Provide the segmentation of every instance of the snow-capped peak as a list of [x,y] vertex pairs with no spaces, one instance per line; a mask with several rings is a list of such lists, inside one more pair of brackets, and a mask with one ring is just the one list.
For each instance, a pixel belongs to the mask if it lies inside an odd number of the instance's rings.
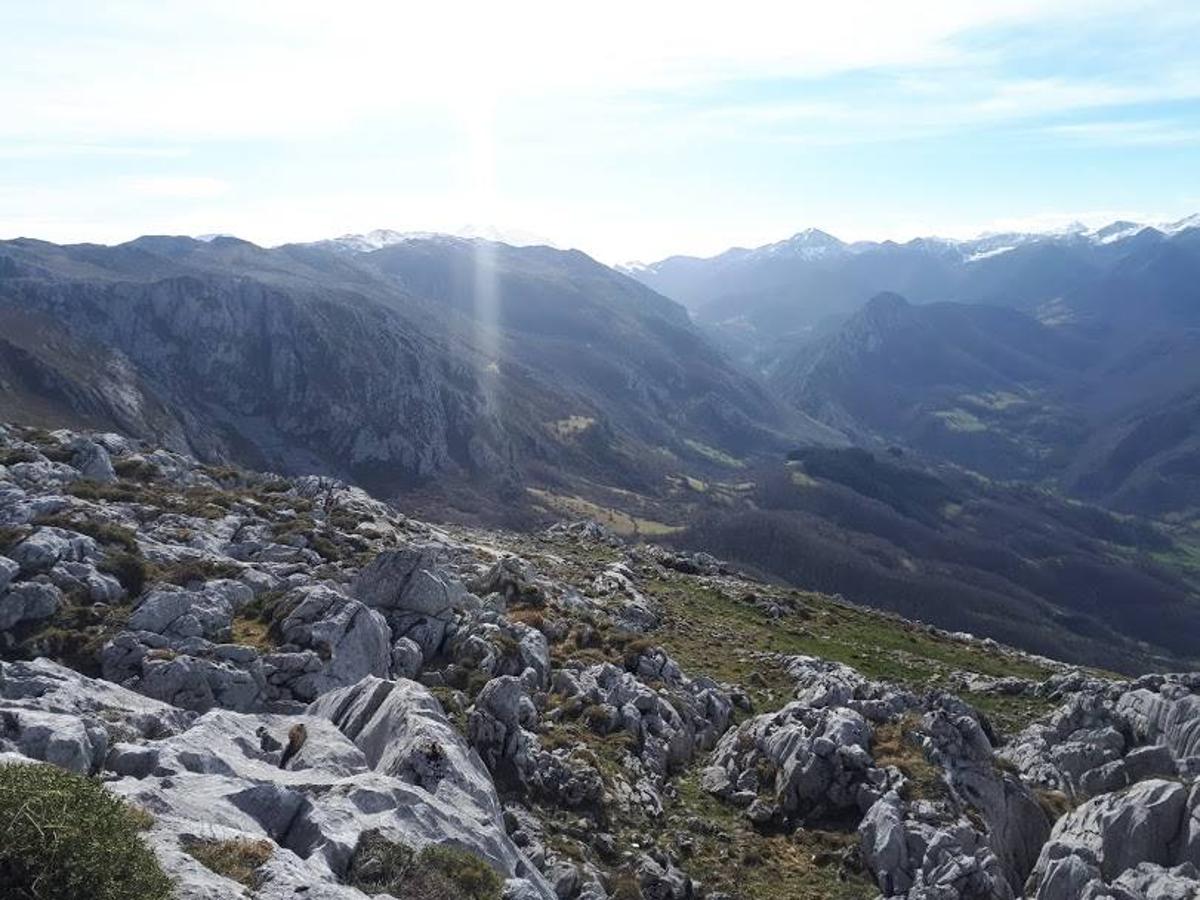
[[833,247],[840,247],[844,243],[837,238],[817,228],[809,228],[797,233],[785,242],[795,245]]
[[651,273],[657,270],[657,266],[639,261],[631,261],[623,264],[617,264],[614,268],[625,274],[646,273]]
[[416,240],[431,237],[433,233],[415,232],[400,232],[389,229],[376,229],[370,232],[359,234],[346,234],[326,242],[345,250],[356,252],[369,252],[411,240]]
[[1200,228],[1200,213],[1196,213],[1185,217],[1174,222],[1161,224],[1157,229],[1167,234],[1174,234],[1192,228]]
[[1094,242],[1102,244],[1111,244],[1135,235],[1149,227],[1143,224],[1127,221],[1117,221],[1105,226],[1089,231],[1085,236]]
[[447,237],[474,240],[485,240],[519,247],[540,245],[555,246],[550,240],[520,229],[504,229],[494,226],[469,224],[448,232],[420,231],[403,232],[390,229],[380,229],[358,234],[346,234],[321,243],[346,251],[364,253],[411,241],[428,240]]
[[451,232],[456,237],[481,239],[505,244],[516,247],[533,246],[543,246],[556,247],[556,243],[544,236],[518,228],[509,228],[483,224],[467,224]]
[[846,245],[839,239],[825,232],[815,228],[808,228],[786,239],[750,251],[751,255],[787,257],[796,257],[807,260],[814,260],[844,250]]

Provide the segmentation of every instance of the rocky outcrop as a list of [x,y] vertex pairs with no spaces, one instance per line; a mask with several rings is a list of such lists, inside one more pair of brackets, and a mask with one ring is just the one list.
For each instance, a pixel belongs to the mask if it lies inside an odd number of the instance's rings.
[[[955,698],[937,693],[920,698],[880,682],[871,682],[844,665],[797,656],[786,662],[796,684],[795,699],[777,712],[752,718],[720,740],[704,773],[703,787],[743,809],[748,820],[760,826],[787,827],[858,817],[863,862],[885,896],[916,898],[986,898],[1004,900],[1018,896],[1049,830],[1047,818],[1028,786],[998,768],[993,747],[978,714]],[[890,760],[877,758],[876,731],[885,727],[936,774],[936,783],[916,785]]]
[[762,824],[774,820],[793,823],[835,815],[841,810],[858,807],[859,788],[868,778],[872,765],[869,749],[871,726],[854,710],[835,708],[815,709],[794,701],[775,714],[756,717],[725,737],[718,746],[704,775],[704,786],[710,792],[746,807],[749,818]]
[[390,633],[382,616],[339,592],[321,585],[301,586],[284,595],[279,604],[284,613],[278,623],[280,644],[266,654],[249,646],[228,643],[234,613],[253,596],[245,584],[208,582],[199,590],[158,590],[146,595],[129,620],[130,629],[115,637],[104,649],[102,660],[104,677],[183,708],[205,711],[215,706],[242,711],[291,708],[308,703],[329,690],[355,683],[366,675],[388,676],[392,663]]
[[925,801],[904,801],[896,791],[891,791],[869,808],[859,827],[864,862],[872,873],[881,892],[888,898],[903,897],[912,900],[933,900],[944,897],[959,900],[1011,900],[1016,896],[1005,875],[1002,865],[982,832],[965,816],[956,816],[945,804]]
[[30,662],[0,663],[0,751],[16,752],[31,758],[51,762],[80,773],[96,773],[105,765],[110,749],[131,741],[153,741],[187,729],[195,717],[191,713],[131,692],[104,681],[88,679],[71,670],[42,658]]
[[459,611],[478,608],[479,600],[468,592],[464,586],[440,567],[437,548],[432,547],[413,547],[382,553],[363,569],[351,588],[353,595],[368,607],[381,613],[391,627],[394,638],[406,637],[419,647],[426,663],[441,650],[449,626]]
[[604,792],[604,784],[599,772],[590,764],[574,758],[569,750],[547,751],[531,729],[537,725],[538,712],[520,679],[513,676],[501,676],[488,681],[479,694],[467,720],[467,736],[489,770],[502,786],[541,798],[545,798],[566,809],[585,809],[598,807]]
[[1041,900],[1062,900],[1079,897],[1101,897],[1111,894],[1121,897],[1192,897],[1200,895],[1200,788],[1160,779],[1149,779],[1124,790],[1096,797],[1067,814],[1056,824],[1039,857],[1028,886],[1029,894]]
[[651,648],[626,663],[632,671],[624,671],[609,663],[578,670],[563,669],[557,673],[553,687],[555,695],[583,704],[590,727],[601,735],[624,732],[633,739],[633,752],[644,764],[648,772],[660,781],[678,770],[700,752],[711,749],[729,726],[734,708],[729,689],[707,678],[688,678],[661,648]]
[[1200,697],[1195,693],[1200,681],[1194,675],[1150,675],[1133,682],[1106,683],[1093,679],[1074,682],[1065,702],[1053,714],[1017,735],[1001,753],[1031,782],[1043,788],[1058,791],[1078,801],[1126,788],[1151,778],[1193,777],[1200,772]]
[[[269,840],[273,852],[259,873],[265,885],[263,896],[282,897],[315,887],[323,897],[362,897],[340,883],[361,836],[369,830],[413,846],[447,842],[470,850],[518,883],[527,896],[549,899],[554,895],[547,884],[506,836],[498,800],[478,760],[473,758],[432,699],[416,685],[372,680],[331,695],[305,716],[251,715],[216,709],[197,717],[106,683],[93,681],[49,662],[0,664],[0,750],[107,776],[110,789],[149,811],[155,819],[150,838],[169,873],[196,896],[237,896],[241,888],[200,867],[185,851],[189,838]],[[438,758],[439,773],[414,761],[432,742],[447,751]],[[306,737],[301,747],[283,763],[289,732],[302,724]]]
[[461,734],[448,722],[440,704],[424,687],[412,681],[400,680],[390,681],[369,676],[354,685],[327,693],[309,707],[308,714],[328,719],[362,751],[368,765],[374,770],[419,786],[432,793],[450,798],[461,794],[472,803],[494,815],[501,814],[489,773]]
[[974,710],[953,697],[940,697],[922,719],[921,730],[925,737],[924,750],[930,760],[942,769],[947,787],[961,809],[975,811],[984,823],[988,846],[999,860],[1007,883],[1017,892],[1030,872],[1049,833],[1050,825],[1045,812],[1030,788],[1014,775],[1000,769],[991,741]]

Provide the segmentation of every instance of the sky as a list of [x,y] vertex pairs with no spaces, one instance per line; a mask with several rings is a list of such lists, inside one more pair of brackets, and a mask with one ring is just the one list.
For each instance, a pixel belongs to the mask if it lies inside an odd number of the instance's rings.
[[731,246],[757,246],[815,226],[848,240],[973,235],[984,231],[1055,228],[1077,220],[1093,226],[1119,218],[1166,222],[1200,210],[1200,4],[1193,0],[1087,0],[755,2],[580,2],[436,3],[276,0],[0,2],[0,236],[115,243],[146,233],[232,233],[265,246],[376,229],[447,230],[483,223],[539,234],[608,262],[650,261],[675,253],[710,255]]

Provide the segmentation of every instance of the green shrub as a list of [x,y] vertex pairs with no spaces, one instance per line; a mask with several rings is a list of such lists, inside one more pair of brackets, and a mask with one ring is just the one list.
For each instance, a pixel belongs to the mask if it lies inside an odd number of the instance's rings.
[[162,568],[159,577],[163,581],[180,586],[185,586],[194,582],[202,582],[215,579],[234,578],[241,574],[242,567],[234,563],[221,560],[199,559],[180,560]]
[[486,863],[468,851],[449,845],[428,845],[419,852],[408,846],[386,839],[377,830],[363,832],[351,861],[347,878],[349,884],[369,894],[390,893],[408,900],[500,900],[503,883],[501,877]]
[[324,535],[320,533],[314,533],[308,537],[308,545],[324,559],[331,562],[335,562],[343,558],[345,555],[340,547]]
[[590,704],[582,709],[581,717],[588,726],[593,730],[599,730],[608,724],[608,713],[606,707],[602,704]]
[[65,513],[42,515],[34,519],[34,524],[41,526],[51,526],[73,531],[90,536],[101,543],[118,545],[130,553],[138,553],[138,548],[135,532],[129,528],[105,522],[92,521]]
[[5,448],[0,450],[0,465],[12,465],[29,462],[35,462],[39,459],[39,455],[36,451],[26,448]]
[[25,441],[35,444],[57,444],[58,442],[53,433],[49,430],[40,426],[18,426],[17,430]]
[[0,551],[6,551],[22,541],[31,533],[30,529],[23,527],[0,526]]
[[73,496],[82,499],[96,501],[127,502],[147,502],[146,494],[140,486],[124,482],[104,483],[85,480],[79,480],[67,486],[66,491]]
[[491,642],[503,659],[520,659],[520,644],[514,637],[502,632],[498,632],[491,636]]
[[290,605],[283,602],[286,593],[279,591],[266,591],[244,606],[235,616],[232,622],[232,632],[231,639],[233,643],[255,647],[265,652],[274,652],[283,641],[280,625],[290,610]]
[[51,461],[61,463],[70,463],[74,457],[74,453],[65,446],[55,443],[49,445],[38,447],[41,454]]
[[23,764],[0,767],[0,896],[16,900],[165,900],[171,895],[172,884],[138,833],[146,816],[135,811],[95,781],[45,764]]
[[168,497],[160,501],[164,507],[176,512],[201,518],[216,519],[222,518],[238,499],[237,496],[222,490],[199,486],[185,489],[182,498]]
[[336,528],[349,532],[353,531],[363,519],[359,516],[341,507],[336,507],[327,514],[327,521]]
[[153,481],[160,474],[157,465],[146,460],[134,457],[117,458],[112,461],[114,470],[119,477],[140,482],[146,482]]
[[17,644],[9,650],[10,658],[25,658],[48,657],[91,677],[100,677],[102,673],[101,655],[104,645],[126,626],[129,615],[128,604],[103,605],[92,602],[86,587],[75,586],[64,589],[62,602],[50,617],[33,625],[25,623],[16,630]]
[[142,592],[149,573],[145,559],[138,554],[125,551],[110,553],[98,564],[97,568],[116,577],[131,598],[139,596]]
[[270,841],[247,839],[193,839],[183,841],[183,847],[186,852],[210,870],[253,889],[259,886],[261,879],[258,869],[270,859],[274,848]]
[[218,482],[231,481],[235,482],[240,480],[242,476],[240,470],[233,466],[229,465],[204,465],[200,467],[202,472]]

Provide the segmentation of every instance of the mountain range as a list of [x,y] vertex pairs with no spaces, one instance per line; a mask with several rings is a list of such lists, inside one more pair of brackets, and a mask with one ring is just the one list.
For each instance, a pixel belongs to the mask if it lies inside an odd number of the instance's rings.
[[[57,245],[25,238],[0,244],[0,417],[36,425],[117,431],[220,464],[343,477],[427,517],[523,527],[555,518],[592,518],[623,532],[731,557],[766,580],[782,580],[1071,660],[1141,672],[1196,655],[1190,636],[1200,624],[1200,539],[1195,528],[1200,380],[1195,294],[1200,228],[1140,229],[1120,223],[1096,232],[850,246],[813,230],[771,247],[618,272],[577,251],[447,235],[383,233],[266,248],[232,237],[143,237],[119,246]],[[691,268],[690,283],[718,298],[705,305],[663,275]],[[741,309],[737,322],[712,315],[718,308]]]
[[938,240],[847,244],[814,229],[756,250],[734,250],[710,259],[674,258],[628,271],[644,283],[690,306],[701,329],[747,366],[760,372],[797,408],[867,445],[897,444],[998,477],[1046,481],[1076,496],[1129,512],[1180,513],[1196,507],[1200,455],[1200,424],[1195,415],[1200,377],[1200,217],[1193,216],[1160,228],[1119,221],[1093,231],[1079,228],[1053,234],[1002,234],[966,241]]
[[[847,315],[883,290],[898,293],[917,303],[944,301],[985,303],[1035,311],[1062,301],[1067,311],[1080,315],[1079,296],[1104,292],[1123,276],[1143,277],[1132,272],[1140,260],[1195,252],[1200,214],[1157,227],[1122,221],[1091,230],[1079,225],[1059,232],[991,234],[963,241],[925,236],[902,243],[865,241],[846,243],[818,229],[806,229],[788,239],[753,249],[734,248],[712,258],[674,256],[655,263],[621,267],[634,278],[685,305],[711,333],[744,358],[760,364],[789,343]],[[1157,265],[1170,266],[1170,260],[1157,260]]]

